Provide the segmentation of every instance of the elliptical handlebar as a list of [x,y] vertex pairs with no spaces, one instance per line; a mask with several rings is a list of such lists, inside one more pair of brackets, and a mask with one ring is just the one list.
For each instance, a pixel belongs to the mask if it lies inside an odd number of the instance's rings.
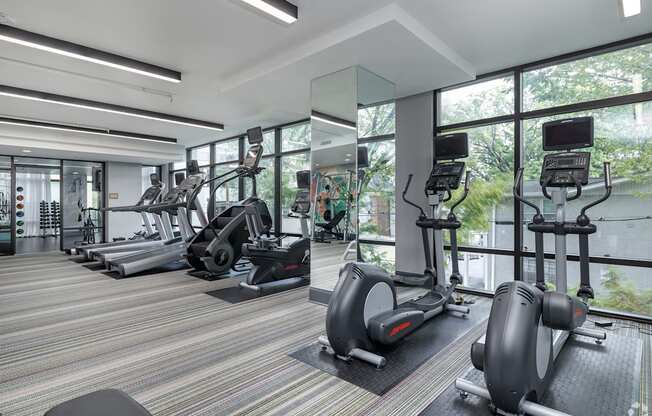
[[471,179],[472,177],[471,173],[467,169],[465,179],[464,190],[463,194],[459,200],[454,203],[450,209],[449,217],[455,218],[454,210],[466,199],[469,193]]
[[413,176],[413,174],[409,174],[407,182],[402,193],[402,198],[404,202],[416,208],[420,211],[420,216],[425,217],[427,217],[425,213],[421,207],[414,203],[410,201],[406,198],[406,194],[410,186]]
[[588,204],[581,209],[580,214],[577,219],[578,223],[582,224],[584,221],[588,225],[588,218],[586,214],[586,211],[595,206],[603,202],[609,198],[611,194],[612,190],[612,181],[610,163],[609,161],[603,163],[604,180],[605,194],[600,198]]
[[[208,179],[204,179],[190,194],[187,198],[186,207],[186,216],[190,224],[192,224],[192,208],[199,195],[201,191],[204,186],[220,179],[235,172],[238,172],[239,167],[227,172],[221,175]],[[219,187],[225,183],[242,175],[239,174],[235,176],[224,181],[217,187],[213,191],[210,196],[211,199],[215,192]],[[210,219],[209,219],[208,223],[212,231],[217,235],[217,231],[212,225]],[[197,233],[194,229],[194,227],[191,227],[191,231],[193,235],[197,235]]]
[[[524,168],[520,168],[517,170],[516,177],[514,182],[513,191],[513,195],[515,199],[524,204],[527,205],[535,210],[534,222],[543,222],[544,218],[539,207],[535,204],[523,198],[520,194],[520,190],[522,183]],[[545,190],[545,186],[543,189]]]

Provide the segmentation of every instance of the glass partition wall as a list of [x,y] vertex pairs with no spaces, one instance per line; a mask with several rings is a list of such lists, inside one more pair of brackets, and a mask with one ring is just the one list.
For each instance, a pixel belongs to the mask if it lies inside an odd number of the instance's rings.
[[[628,41],[489,74],[471,83],[439,90],[436,96],[437,133],[468,132],[470,144],[469,168],[475,176],[469,198],[473,209],[462,212],[463,230],[460,236],[459,268],[466,276],[465,284],[472,289],[492,291],[503,281],[515,279],[534,282],[534,238],[525,226],[534,213],[515,202],[511,195],[515,171],[522,166],[525,170],[522,193],[541,208],[544,216],[553,215],[552,206],[541,194],[538,181],[543,157],[541,125],[547,121],[579,116],[593,116],[595,123],[595,141],[592,152],[591,182],[581,201],[596,199],[601,192],[602,161],[612,161],[614,191],[610,199],[589,212],[599,231],[590,237],[590,271],[597,298],[591,303],[592,309],[652,317],[652,148],[652,41],[649,37]],[[569,287],[578,286],[579,267],[576,238],[569,237]],[[554,249],[552,239],[545,239],[547,278],[554,278]],[[580,201],[569,205],[569,217],[576,216]]]
[[93,162],[25,157],[0,156],[0,254],[11,254],[59,250],[72,247],[75,243],[83,240],[85,235],[99,243],[104,240],[104,217],[98,210],[104,207],[104,164],[100,162]]

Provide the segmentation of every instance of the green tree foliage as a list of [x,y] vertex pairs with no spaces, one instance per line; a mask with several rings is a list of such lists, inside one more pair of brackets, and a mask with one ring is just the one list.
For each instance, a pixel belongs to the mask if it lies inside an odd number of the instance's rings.
[[[523,104],[526,111],[652,90],[652,43],[623,50],[535,70],[523,74]],[[595,120],[595,142],[592,151],[591,177],[602,177],[602,161],[612,161],[612,172],[615,178],[626,178],[636,184],[649,185],[652,179],[652,102],[643,103],[524,121],[522,125],[524,152],[525,181],[538,181],[543,155],[541,140],[541,125],[547,121],[574,116],[592,115]],[[472,232],[489,232],[494,208],[497,204],[509,205],[513,178],[513,127],[511,123],[467,129],[472,147],[468,165],[475,177],[469,197],[459,211],[464,224],[461,242],[467,245]],[[513,79],[506,77],[442,93],[442,125],[513,113],[514,95]],[[594,303],[600,306],[648,314],[652,314],[650,293],[638,290],[622,276],[610,270],[609,278],[602,285],[607,291]],[[652,197],[651,193],[639,192],[636,196],[645,201]]]

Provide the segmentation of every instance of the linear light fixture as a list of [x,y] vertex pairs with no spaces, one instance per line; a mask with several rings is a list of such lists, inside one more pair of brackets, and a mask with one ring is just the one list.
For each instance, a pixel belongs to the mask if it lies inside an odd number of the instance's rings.
[[284,0],[241,0],[244,2],[288,24],[291,24],[297,21],[298,17],[298,9],[295,5]]
[[223,124],[205,121],[157,112],[139,109],[106,103],[71,97],[3,85],[0,85],[0,95],[43,102],[58,104],[73,107],[87,109],[154,120],[183,125],[214,130],[223,131],[224,127]]
[[641,13],[642,7],[641,0],[619,0],[620,5],[622,14],[624,18],[632,17]]
[[0,40],[49,52],[106,66],[147,76],[175,83],[181,82],[181,73],[177,71],[146,63],[114,54],[66,41],[9,26],[4,24],[0,24]]
[[108,130],[69,125],[60,124],[30,120],[0,117],[0,124],[39,128],[43,129],[81,133],[126,138],[131,139],[151,141],[171,143],[177,143],[177,139],[150,135],[113,130]]
[[353,130],[357,130],[356,123],[351,122],[338,117],[333,116],[313,110],[311,113],[311,120],[315,120],[329,124]]

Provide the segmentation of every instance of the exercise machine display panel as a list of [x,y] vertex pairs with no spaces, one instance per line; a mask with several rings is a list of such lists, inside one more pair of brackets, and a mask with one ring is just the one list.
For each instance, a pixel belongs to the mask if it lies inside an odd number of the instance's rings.
[[545,155],[540,178],[540,185],[548,187],[575,187],[578,183],[584,186],[588,184],[589,175],[590,159],[591,154],[588,152],[575,152],[571,153],[560,153]]
[[454,190],[459,188],[465,169],[465,162],[448,162],[446,163],[436,163],[433,167],[428,180],[426,183],[426,193],[433,194],[439,191]]
[[593,117],[578,117],[574,118],[547,122],[543,124],[542,128],[543,138],[543,150],[547,151],[568,150],[590,147],[592,147],[594,138]]
[[446,160],[461,159],[468,157],[468,137],[467,133],[456,133],[434,137],[434,161]]
[[301,189],[309,189],[311,184],[311,174],[310,170],[303,170],[305,171],[301,171],[297,172],[296,177],[297,183],[297,187]]
[[257,128],[252,128],[248,130],[247,131],[248,141],[250,145],[262,143],[263,141],[263,132],[261,127],[255,127]]
[[242,166],[248,169],[253,169],[257,168],[259,163],[262,156],[262,152],[263,148],[262,145],[257,144],[251,146],[248,150],[243,161]]

